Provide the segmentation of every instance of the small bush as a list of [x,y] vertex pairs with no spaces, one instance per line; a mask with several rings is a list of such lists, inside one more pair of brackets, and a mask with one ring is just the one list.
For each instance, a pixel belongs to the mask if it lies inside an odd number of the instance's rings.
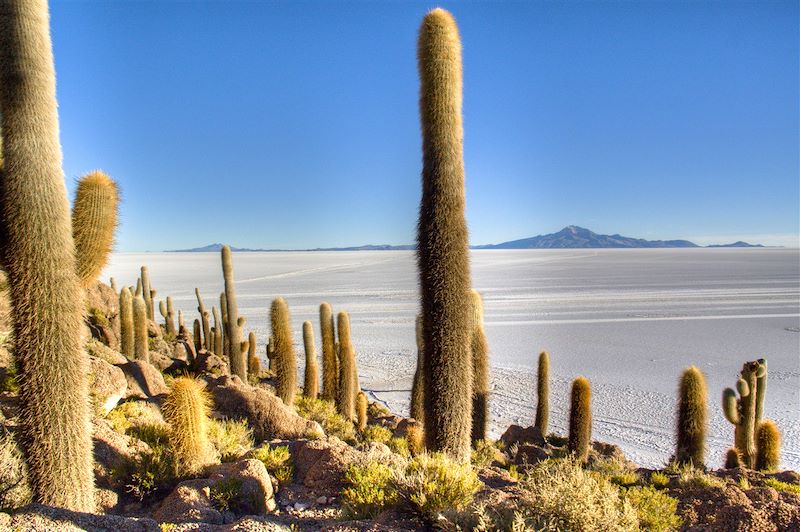
[[634,486],[639,483],[640,479],[639,474],[634,471],[629,471],[611,476],[609,480],[614,484],[621,487],[630,487]]
[[800,485],[780,481],[772,477],[765,479],[764,484],[767,486],[780,491],[792,493],[800,495]]
[[249,427],[246,420],[218,420],[212,419],[209,428],[209,440],[217,451],[222,462],[229,462],[237,460],[253,447],[253,432]]
[[32,494],[28,481],[26,464],[23,455],[14,438],[11,434],[0,428],[0,510],[9,511],[26,505],[31,502]]
[[345,488],[342,492],[343,510],[346,517],[357,519],[373,517],[397,503],[397,493],[391,483],[394,476],[393,470],[387,465],[377,462],[370,462],[364,465],[355,465],[350,467],[344,476]]
[[407,439],[398,437],[392,437],[387,443],[387,445],[391,451],[404,457],[409,457],[411,453],[410,452],[408,441]]
[[624,497],[637,512],[639,524],[642,529],[658,532],[665,532],[679,529],[682,523],[681,519],[677,514],[678,500],[654,488],[647,486],[647,487],[627,489],[624,493]]
[[16,373],[15,368],[13,366],[6,368],[0,368],[0,392],[5,392],[18,393],[19,389],[19,386],[16,380]]
[[723,480],[705,473],[701,470],[687,465],[687,466],[681,468],[678,478],[680,486],[687,488],[723,487],[725,483]]
[[164,423],[143,423],[130,427],[125,433],[144,442],[153,447],[166,445],[169,438],[169,426]]
[[503,461],[504,456],[494,444],[487,440],[481,440],[476,443],[471,455],[471,461],[472,465],[478,468],[488,467],[495,461]]
[[368,413],[369,417],[374,418],[385,416],[389,416],[393,414],[386,406],[380,403],[376,402],[371,402],[368,406]]
[[337,413],[335,405],[329,401],[299,396],[295,402],[297,412],[300,416],[320,423],[326,435],[335,436],[344,441],[353,444],[356,440],[356,435],[353,423]]
[[132,427],[144,424],[153,424],[164,423],[160,410],[155,405],[142,401],[129,401],[120,404],[110,411],[106,418],[110,422],[115,431],[124,434]]
[[390,430],[384,427],[377,425],[367,425],[362,432],[363,441],[368,443],[373,442],[387,444],[392,437],[392,434]]
[[174,469],[174,464],[166,450],[165,444],[151,446],[151,452],[140,454],[133,464],[129,465],[127,471],[118,473],[127,477],[126,491],[141,501],[154,498],[158,492],[170,489],[175,482]]
[[209,497],[215,509],[221,512],[229,511],[233,511],[240,507],[242,502],[242,480],[235,477],[230,477],[218,481],[211,486]]
[[277,446],[273,447],[266,445],[257,449],[252,452],[252,457],[261,461],[269,473],[273,475],[281,484],[285,484],[290,483],[293,477],[294,468],[291,462],[291,456],[289,452],[288,446]]
[[665,473],[656,471],[650,475],[650,482],[652,486],[658,489],[665,489],[669,484],[669,477]]

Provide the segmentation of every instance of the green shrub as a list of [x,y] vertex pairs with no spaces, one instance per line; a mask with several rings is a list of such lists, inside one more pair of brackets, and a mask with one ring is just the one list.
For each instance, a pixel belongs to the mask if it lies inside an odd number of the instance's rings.
[[215,509],[221,512],[229,511],[233,511],[240,507],[242,502],[242,480],[235,477],[229,477],[218,481],[210,487],[209,497]]
[[391,451],[404,457],[409,457],[411,453],[410,452],[409,444],[407,438],[393,437],[387,442],[387,445]]
[[222,462],[229,462],[237,460],[253,447],[253,432],[249,427],[246,420],[220,420],[212,419],[209,426],[209,440],[217,451]]
[[281,484],[285,484],[290,483],[293,477],[294,468],[291,462],[291,456],[289,452],[288,446],[277,446],[273,447],[266,445],[252,451],[252,457],[261,461],[269,473],[273,475]]
[[126,491],[141,501],[148,499],[155,499],[159,492],[168,490],[175,484],[174,463],[166,449],[166,443],[152,446],[150,452],[140,454],[135,461],[119,474],[127,478]]
[[344,475],[345,488],[342,492],[343,510],[346,517],[358,519],[373,517],[397,503],[397,493],[391,483],[394,476],[393,470],[387,465],[377,462],[369,462],[364,465],[352,465]]
[[355,443],[356,439],[355,429],[353,423],[337,413],[334,403],[321,399],[314,399],[301,396],[296,399],[295,404],[298,414],[303,417],[317,422],[321,425],[325,433],[330,436],[335,436],[344,441],[350,443]]
[[163,424],[164,422],[159,409],[153,404],[142,401],[130,401],[121,403],[109,412],[106,418],[111,423],[114,430],[125,435],[131,427],[142,425]]
[[384,427],[377,425],[367,425],[362,432],[363,441],[368,443],[373,442],[388,444],[393,435],[390,430]]
[[0,392],[7,392],[18,393],[19,389],[19,386],[16,380],[16,373],[15,368],[12,366],[4,369],[0,368]]
[[650,475],[650,482],[652,486],[659,489],[663,489],[669,486],[669,477],[665,473],[656,471]]
[[609,479],[612,483],[618,486],[627,488],[635,485],[639,483],[640,477],[638,473],[634,471],[628,471],[611,476]]
[[783,482],[776,479],[772,477],[765,479],[764,484],[767,486],[777,490],[796,494],[800,496],[800,485],[791,483]]
[[648,486],[627,489],[624,493],[624,498],[637,512],[639,524],[642,529],[658,532],[665,532],[679,529],[682,523],[681,519],[677,514],[678,500],[654,488]]
[[678,478],[680,486],[687,488],[723,487],[725,483],[723,480],[705,473],[701,470],[688,465],[681,468]]
[[472,465],[478,468],[488,467],[495,461],[503,462],[504,455],[499,451],[495,444],[487,440],[478,440],[475,444],[475,446],[472,451],[471,460]]

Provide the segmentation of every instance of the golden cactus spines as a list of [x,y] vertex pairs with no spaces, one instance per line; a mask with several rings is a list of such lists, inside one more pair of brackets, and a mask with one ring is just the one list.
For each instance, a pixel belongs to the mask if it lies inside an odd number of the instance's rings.
[[424,362],[423,358],[424,354],[422,334],[422,316],[418,315],[415,321],[416,340],[417,348],[417,361],[414,375],[412,383],[410,406],[410,416],[416,420],[421,427],[424,422]]
[[235,288],[232,255],[229,245],[224,245],[221,251],[222,265],[224,277],[226,313],[226,325],[225,334],[228,339],[226,343],[229,350],[230,369],[232,374],[238,376],[243,382],[247,382],[247,368],[246,351],[242,352],[243,338],[243,324],[239,317]]
[[570,411],[569,418],[569,431],[568,448],[580,462],[586,462],[591,444],[592,421],[591,404],[591,391],[590,382],[584,377],[579,377],[572,382]]
[[128,287],[124,287],[120,293],[119,313],[120,319],[120,352],[125,355],[132,358],[135,354],[134,345],[134,330],[133,307],[133,299],[130,291]]
[[215,461],[213,448],[208,439],[209,421],[211,406],[211,400],[203,382],[189,377],[179,377],[174,380],[170,392],[162,405],[163,417],[170,427],[169,436],[169,450],[174,460],[177,476],[186,476],[200,473],[204,467]]
[[535,427],[539,429],[542,436],[547,438],[549,419],[549,377],[550,361],[548,352],[541,352],[538,357],[537,374],[537,402],[535,423]]
[[489,349],[484,327],[484,311],[482,298],[478,291],[473,289],[471,293],[473,312],[473,325],[471,343],[473,377],[472,390],[473,397],[472,414],[472,441],[475,442],[486,439],[488,426],[489,369]]
[[337,358],[335,350],[335,333],[333,312],[330,304],[324,301],[319,307],[321,337],[322,341],[322,398],[333,402],[337,396],[337,389],[338,375]]
[[763,420],[758,424],[756,435],[756,450],[755,469],[765,472],[774,472],[778,470],[780,466],[780,448],[781,440],[780,433],[775,423],[770,420]]
[[89,401],[89,362],[83,350],[81,338],[84,302],[78,274],[68,201],[61,163],[55,81],[47,2],[43,0],[9,0],[0,3],[0,125],[3,133],[3,267],[7,275],[15,345],[15,360],[19,390],[19,439],[25,454],[30,484],[35,502],[82,512],[96,511]]
[[276,388],[276,394],[286,405],[293,405],[297,384],[296,356],[294,351],[289,309],[285,300],[279,296],[272,303],[270,315],[275,356]]
[[339,312],[337,316],[337,327],[339,335],[339,376],[337,405],[337,409],[341,415],[348,419],[354,419],[355,415],[355,403],[356,395],[359,391],[355,380],[355,376],[357,371],[355,365],[355,353],[349,338],[349,316],[347,312]]
[[357,396],[356,404],[357,418],[357,427],[360,432],[364,431],[367,425],[367,421],[368,401],[367,396],[363,392],[359,392]]
[[149,351],[148,323],[145,299],[141,296],[133,297],[132,307],[133,311],[134,333],[134,358],[141,361],[150,362]]
[[303,396],[316,399],[319,392],[318,368],[315,344],[314,339],[313,326],[310,320],[303,323],[303,335],[305,358],[305,368],[304,377]]
[[114,244],[114,237],[117,226],[117,217],[119,197],[117,184],[106,174],[98,170],[85,175],[79,180],[72,212],[72,230],[75,243],[78,275],[83,286],[88,286],[95,282],[106,265]]
[[469,293],[471,287],[465,202],[463,150],[461,44],[455,20],[449,12],[437,8],[427,14],[420,27],[417,52],[420,83],[420,111],[423,149],[422,194],[419,212],[417,253],[422,301],[425,377],[425,433],[427,449],[444,452],[457,461],[466,462],[470,459],[472,408],[472,361],[470,351],[470,325],[472,320]]
[[705,452],[705,442],[707,422],[707,392],[704,374],[696,367],[692,366],[684,370],[680,380],[676,438],[677,444],[675,459],[679,464],[689,464],[699,468],[704,468]]
[[166,299],[166,307],[165,326],[167,334],[176,335],[177,333],[174,317],[175,313],[172,298],[168,296]]

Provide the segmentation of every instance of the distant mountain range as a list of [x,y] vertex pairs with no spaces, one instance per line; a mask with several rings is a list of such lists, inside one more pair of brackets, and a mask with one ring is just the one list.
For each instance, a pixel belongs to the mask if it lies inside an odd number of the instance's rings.
[[[472,249],[560,249],[583,248],[694,248],[703,247],[687,240],[648,240],[623,236],[618,234],[610,235],[603,235],[595,233],[590,230],[573,225],[568,226],[556,233],[542,235],[495,244],[472,246]],[[232,251],[240,252],[295,251],[352,251],[375,250],[416,250],[416,245],[363,245],[350,247],[303,249],[303,250],[255,249],[230,247]],[[175,252],[217,252],[224,246],[220,242],[197,248],[178,250],[168,250]],[[732,243],[705,246],[711,248],[737,248],[764,247],[759,244],[751,244],[741,241]]]

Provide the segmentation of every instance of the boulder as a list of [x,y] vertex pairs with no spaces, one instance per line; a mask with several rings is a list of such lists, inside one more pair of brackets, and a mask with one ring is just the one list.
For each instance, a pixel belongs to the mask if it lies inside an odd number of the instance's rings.
[[518,446],[517,452],[514,458],[514,463],[518,465],[535,464],[551,457],[552,453],[549,449],[533,444],[525,444],[523,443]]
[[109,363],[102,359],[90,356],[90,372],[89,376],[90,392],[90,396],[95,410],[100,416],[105,417],[117,404],[126,394],[128,386],[125,374],[120,368]]
[[168,393],[168,389],[164,381],[163,375],[153,366],[146,362],[139,360],[134,360],[122,365],[118,366],[124,373],[128,384],[128,389],[124,398],[137,398],[146,399]]
[[[192,366],[193,371],[198,374],[203,373],[218,377],[219,376],[230,375],[229,367],[227,361],[212,352],[201,350],[194,355]],[[185,346],[189,344],[184,343]]]
[[161,328],[156,322],[152,320],[148,320],[147,323],[148,337],[161,339],[163,335]]
[[67,532],[88,530],[95,531],[141,532],[160,532],[161,528],[155,520],[147,518],[124,517],[115,515],[101,515],[71,511],[65,509],[49,507],[36,504],[24,508],[14,513],[11,517],[6,530],[63,531]]
[[261,461],[254,459],[245,459],[237,462],[226,463],[211,467],[208,471],[210,480],[216,482],[222,479],[236,478],[241,482],[240,501],[236,510],[238,513],[258,515],[274,511],[277,507],[275,502],[273,489],[269,474]]
[[102,342],[96,339],[91,339],[86,342],[85,350],[90,356],[97,357],[113,365],[121,365],[127,363],[129,359],[124,355],[102,343]]
[[221,512],[215,509],[211,497],[210,487],[212,483],[207,479],[195,479],[181,482],[164,500],[154,514],[154,518],[159,522],[170,523],[199,522],[214,524],[223,524],[224,520]]
[[141,440],[116,432],[107,420],[95,418],[93,422],[93,445],[95,477],[99,486],[115,489],[124,489],[124,479],[120,479],[116,473],[128,469],[136,460],[139,455],[150,451],[149,446]]
[[545,444],[545,440],[542,436],[541,432],[536,426],[530,426],[526,428],[512,424],[507,429],[500,438],[507,446],[522,443],[530,443],[541,446]]

